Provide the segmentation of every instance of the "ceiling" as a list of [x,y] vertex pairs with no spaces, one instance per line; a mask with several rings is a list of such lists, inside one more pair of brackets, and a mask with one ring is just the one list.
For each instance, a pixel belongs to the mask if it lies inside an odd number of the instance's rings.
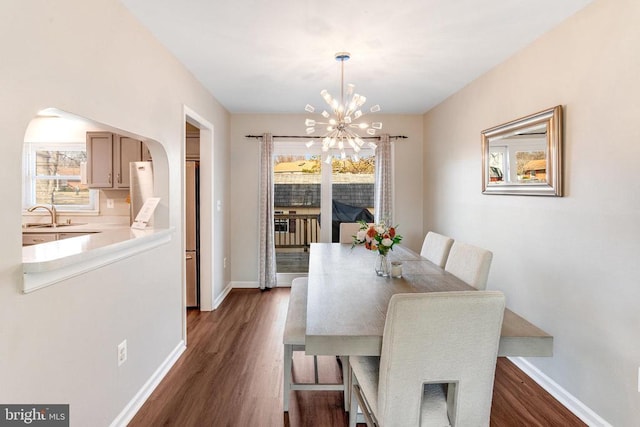
[[139,21],[184,64],[230,113],[303,113],[306,103],[322,108],[324,102],[319,92],[326,88],[333,96],[340,93],[340,64],[333,57],[337,51],[351,52],[351,59],[345,63],[345,83],[354,83],[357,92],[368,97],[367,105],[380,104],[383,113],[406,114],[425,112],[522,48],[592,1],[588,0],[356,0],[179,0],[120,0]]

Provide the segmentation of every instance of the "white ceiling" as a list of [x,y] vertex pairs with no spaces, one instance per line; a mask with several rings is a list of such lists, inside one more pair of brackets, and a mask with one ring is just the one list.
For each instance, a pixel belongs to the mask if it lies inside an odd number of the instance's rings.
[[332,95],[339,95],[339,63],[333,58],[336,52],[349,51],[352,58],[345,63],[345,83],[354,83],[358,92],[368,97],[367,105],[380,104],[383,113],[423,113],[489,70],[592,1],[587,0],[242,0],[121,0],[124,5],[186,66],[231,113],[303,113],[306,103],[320,108],[324,102],[318,93],[327,88]]

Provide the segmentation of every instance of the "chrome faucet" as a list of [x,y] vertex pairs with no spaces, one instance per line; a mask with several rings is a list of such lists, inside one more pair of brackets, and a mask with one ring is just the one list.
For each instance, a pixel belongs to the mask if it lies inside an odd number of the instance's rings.
[[36,205],[31,207],[27,209],[28,212],[32,212],[35,210],[40,208],[48,211],[51,217],[51,226],[56,226],[57,224],[57,212],[55,206],[52,204],[50,208],[44,205]]

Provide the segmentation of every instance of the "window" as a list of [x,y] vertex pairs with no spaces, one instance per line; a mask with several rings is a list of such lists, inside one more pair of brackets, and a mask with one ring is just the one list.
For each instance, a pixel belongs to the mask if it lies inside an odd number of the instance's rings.
[[[349,159],[334,159],[330,165],[323,161],[319,143],[309,148],[297,141],[275,140],[274,148],[274,221],[277,273],[299,273],[308,271],[308,248],[312,242],[338,242],[340,222],[353,222],[358,219],[373,218],[375,152],[370,149],[363,149],[359,154],[360,159],[356,162]],[[329,218],[324,221],[325,227],[321,227],[321,218]]]
[[98,191],[87,188],[81,181],[81,171],[82,165],[86,160],[86,146],[82,143],[26,143],[24,154],[24,182],[23,205],[24,209],[37,204],[53,204],[58,211],[74,211],[93,212],[97,211]]

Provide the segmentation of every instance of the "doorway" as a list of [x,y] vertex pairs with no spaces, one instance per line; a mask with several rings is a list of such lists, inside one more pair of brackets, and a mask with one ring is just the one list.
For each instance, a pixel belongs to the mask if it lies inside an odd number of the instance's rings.
[[[198,171],[199,220],[198,227],[198,280],[199,284],[198,293],[198,310],[203,311],[210,311],[215,309],[214,292],[214,262],[215,257],[213,244],[215,215],[217,212],[213,207],[214,190],[213,185],[213,167],[214,163],[213,146],[213,138],[214,132],[213,125],[197,113],[186,106],[184,107],[183,160],[182,158],[183,181],[181,194],[183,195],[183,247],[185,254],[187,249],[186,236],[186,211],[187,203],[185,195],[186,185],[186,161],[188,156],[192,156],[197,149],[199,166]],[[183,301],[186,308],[187,302],[187,262],[186,258],[183,262]],[[185,309],[183,319],[183,336],[186,343],[187,317],[187,310]],[[191,137],[197,133],[197,145],[195,139],[190,139],[189,153],[187,153],[187,136]]]
[[186,309],[199,309],[200,305],[200,217],[199,176],[200,144],[200,129],[185,121],[185,178],[184,182],[185,218],[185,255]]
[[337,242],[340,222],[356,222],[361,212],[367,213],[367,218],[373,218],[375,171],[375,152],[368,147],[361,150],[357,159],[349,158],[337,158],[326,161],[320,146],[308,146],[297,141],[281,138],[274,141],[273,167],[274,171],[274,235],[278,284],[287,286],[294,278],[308,273],[309,247],[314,242]]

